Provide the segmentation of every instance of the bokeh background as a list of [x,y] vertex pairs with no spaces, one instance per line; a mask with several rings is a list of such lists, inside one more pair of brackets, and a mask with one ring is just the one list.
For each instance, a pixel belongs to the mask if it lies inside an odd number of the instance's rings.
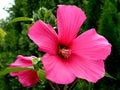
[[[16,60],[16,56],[20,54],[27,56],[33,55],[38,56],[42,56],[42,54],[41,53],[37,51],[37,46],[28,38],[27,33],[30,26],[37,20],[41,19],[45,22],[50,24],[54,27],[56,27],[56,15],[57,5],[62,4],[71,5],[75,5],[83,9],[84,10],[87,17],[87,19],[80,30],[80,33],[85,31],[91,28],[95,28],[97,32],[107,38],[108,40],[112,45],[112,50],[111,54],[105,61],[105,68],[108,73],[116,79],[113,79],[106,77],[103,78],[96,83],[94,85],[92,89],[89,90],[119,90],[120,90],[120,39],[120,0],[14,0],[14,5],[11,7],[6,9],[10,16],[7,18],[3,20],[2,18],[0,21],[0,70],[2,70],[7,67],[8,67],[8,65]],[[50,90],[49,84],[47,83],[43,83],[39,82],[35,87],[31,88],[26,88],[21,85],[18,81],[18,79],[12,77],[8,74],[7,74],[3,76],[0,76],[0,90]],[[79,82],[74,86],[73,90],[88,90],[87,88],[82,88],[87,85]],[[18,17],[27,17],[25,18],[14,19]],[[27,18],[31,18],[33,20],[31,20]]]

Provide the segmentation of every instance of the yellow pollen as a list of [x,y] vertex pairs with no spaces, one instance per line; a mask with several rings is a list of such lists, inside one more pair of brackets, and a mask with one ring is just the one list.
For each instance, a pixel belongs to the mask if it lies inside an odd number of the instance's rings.
[[59,47],[58,54],[59,56],[64,59],[68,59],[69,58],[71,54],[71,50],[69,49],[62,48],[61,50]]

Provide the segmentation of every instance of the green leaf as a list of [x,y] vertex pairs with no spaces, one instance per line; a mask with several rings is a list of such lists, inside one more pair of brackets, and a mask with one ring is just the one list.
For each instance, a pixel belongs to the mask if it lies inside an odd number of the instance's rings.
[[[72,90],[90,90],[91,89],[92,90],[93,85],[91,84],[93,83],[89,83],[85,80],[81,79],[77,79],[72,83],[70,83],[74,85],[74,87],[72,87],[73,89]],[[70,88],[71,90],[71,85],[72,86],[71,84]]]
[[46,76],[44,71],[40,69],[37,71],[38,76],[39,76],[41,81],[45,82],[46,80]]
[[33,19],[32,18],[24,17],[18,17],[13,19],[9,22],[13,23],[21,21],[33,21]]
[[20,68],[16,67],[18,68],[5,68],[4,70],[0,71],[0,76],[7,74],[11,72],[16,72],[24,70],[34,70],[31,68]]
[[105,77],[112,78],[110,79],[115,79],[115,80],[117,79],[111,76],[111,75],[106,72],[105,75]]
[[88,90],[93,90],[94,86],[94,83],[89,82],[88,86]]

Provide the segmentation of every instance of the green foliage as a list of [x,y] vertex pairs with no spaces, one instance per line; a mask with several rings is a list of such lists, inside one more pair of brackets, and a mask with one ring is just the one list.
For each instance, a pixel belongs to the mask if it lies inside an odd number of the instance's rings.
[[80,79],[76,79],[76,83],[72,89],[73,90],[93,90],[94,84],[93,83],[89,83],[84,80]]
[[4,44],[6,35],[7,35],[5,31],[1,28],[0,27],[0,51],[2,49],[1,46],[5,45]]
[[84,24],[86,24],[85,27],[86,30],[91,28],[95,28],[97,31],[98,25],[98,21],[101,14],[102,8],[101,8],[103,4],[103,0],[88,0],[86,7],[85,5],[85,10],[87,17],[86,23]]
[[[44,54],[38,52],[37,48],[38,48],[28,37],[27,35],[29,28],[35,21],[40,19],[47,23],[53,25],[51,26],[56,27],[56,13],[57,5],[62,4],[75,5],[81,7],[85,12],[87,16],[87,19],[85,23],[82,27],[82,31],[84,31],[91,28],[95,28],[99,34],[100,34],[106,37],[112,45],[112,50],[111,54],[107,59],[105,62],[106,71],[111,75],[106,74],[107,76],[100,80],[95,84],[94,85],[83,80],[78,80],[78,81],[74,86],[72,89],[73,90],[118,90],[120,89],[119,85],[120,75],[120,69],[119,65],[120,61],[120,13],[120,0],[68,0],[44,0],[46,1],[38,0],[15,0],[15,5],[12,6],[14,7],[9,8],[8,11],[10,13],[10,17],[5,20],[0,20],[0,26],[3,30],[0,29],[0,72],[2,70],[4,71],[0,73],[7,74],[6,75],[0,77],[0,90],[50,90],[50,86],[48,83],[44,82],[45,80],[45,73],[38,69],[38,73],[42,80],[35,87],[31,88],[25,88],[19,83],[17,78],[13,78],[9,76],[10,75],[5,73],[11,72],[11,70],[5,68],[16,59],[16,56],[20,54],[28,56],[33,55],[40,57]],[[34,62],[34,63],[38,63],[39,67],[40,65],[42,69],[43,67],[39,61],[38,59],[38,62]],[[66,84],[66,88],[70,87]],[[116,79],[107,78],[113,76],[111,77]],[[4,38],[4,41],[1,42]]]
[[[106,0],[105,1],[103,9],[100,20],[99,24],[99,28],[98,32],[107,38],[112,45],[112,53],[110,57],[109,57],[110,59],[106,61],[106,70],[112,74],[112,76],[116,77],[120,79],[118,76],[119,76],[120,68],[117,67],[119,67],[120,51],[120,39],[119,41],[120,37],[120,32],[119,28],[120,26],[119,22],[120,24],[119,13],[117,7],[117,0],[116,1],[110,0],[112,1]],[[110,68],[112,69],[109,69]]]
[[4,41],[6,34],[7,33],[3,30],[2,29],[1,27],[0,29],[0,42]]
[[34,12],[33,17],[34,21],[39,20],[39,19],[49,24],[53,24],[53,26],[56,26],[56,19],[51,10],[49,10],[46,8],[44,7],[43,7],[39,8],[39,9],[35,14]]

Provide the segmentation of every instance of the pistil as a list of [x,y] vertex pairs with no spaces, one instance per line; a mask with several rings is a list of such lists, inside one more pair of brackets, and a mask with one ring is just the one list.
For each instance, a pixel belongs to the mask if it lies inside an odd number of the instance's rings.
[[60,46],[59,45],[58,51],[58,55],[63,59],[68,59],[69,58],[71,54],[71,50],[66,47]]

